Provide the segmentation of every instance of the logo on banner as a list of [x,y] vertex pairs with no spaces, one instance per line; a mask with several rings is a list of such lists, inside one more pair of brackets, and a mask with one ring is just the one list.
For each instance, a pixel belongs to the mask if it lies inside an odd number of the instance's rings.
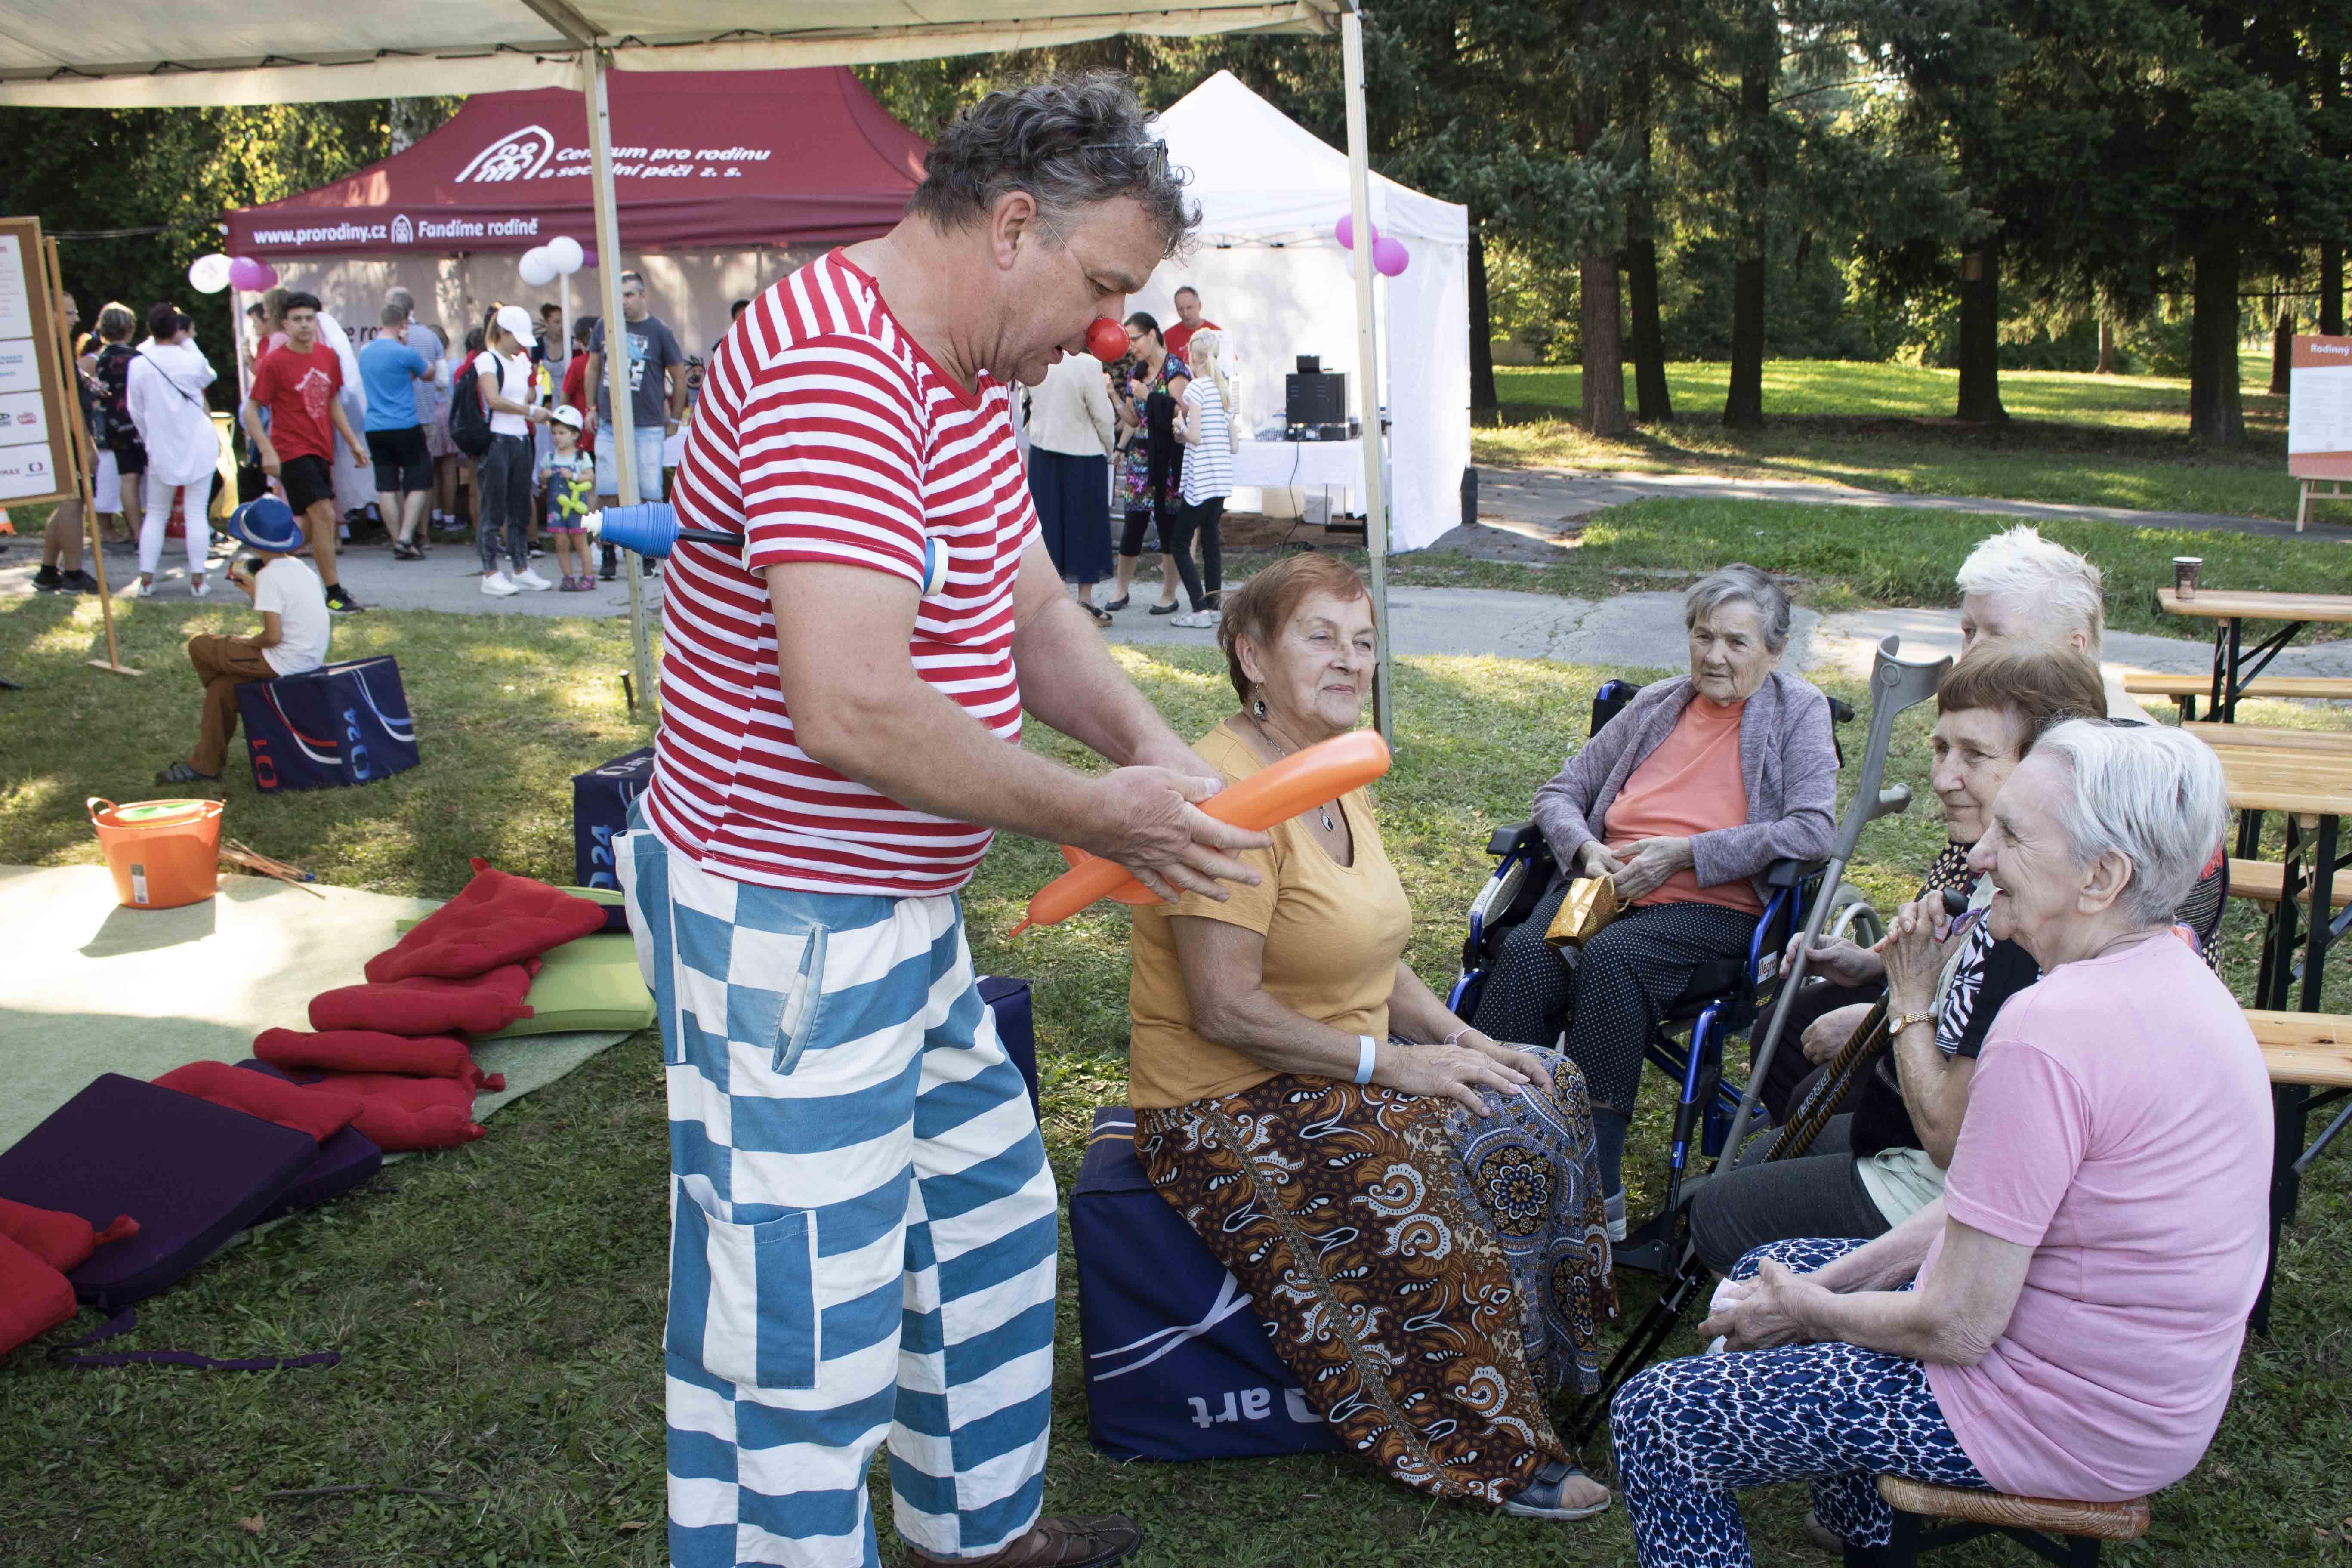
[[413,243],[413,228],[410,218],[405,215],[395,216],[391,226],[390,239],[393,244],[404,246]]
[[511,133],[480,152],[457,176],[457,183],[478,181],[485,183],[503,183],[532,178],[541,174],[553,158],[555,147],[553,136],[542,127],[531,124]]

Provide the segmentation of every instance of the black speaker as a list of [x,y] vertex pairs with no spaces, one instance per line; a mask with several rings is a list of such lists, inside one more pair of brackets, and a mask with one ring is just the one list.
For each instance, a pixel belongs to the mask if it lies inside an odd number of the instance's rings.
[[1291,426],[1344,424],[1346,416],[1345,374],[1338,373],[1291,374],[1286,375],[1286,423]]

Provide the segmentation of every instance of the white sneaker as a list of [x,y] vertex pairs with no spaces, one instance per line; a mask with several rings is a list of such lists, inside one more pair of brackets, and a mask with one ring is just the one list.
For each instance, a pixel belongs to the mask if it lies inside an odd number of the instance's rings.
[[207,575],[198,574],[192,580],[192,596],[198,599],[207,597],[209,591],[209,583]]
[[480,589],[484,595],[493,596],[511,596],[520,591],[519,587],[501,572],[494,572],[482,576]]
[[1217,626],[1221,618],[1220,612],[1214,609],[1203,609],[1177,616],[1171,623],[1174,626],[1185,628],[1204,628]]
[[536,572],[535,568],[526,565],[522,571],[513,575],[512,581],[520,586],[536,591],[546,591],[553,588],[553,583]]

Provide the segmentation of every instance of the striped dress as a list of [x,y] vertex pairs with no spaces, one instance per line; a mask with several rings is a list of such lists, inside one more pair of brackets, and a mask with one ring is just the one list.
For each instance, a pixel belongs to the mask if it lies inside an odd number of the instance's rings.
[[1184,395],[1199,439],[1184,447],[1181,498],[1185,504],[1195,507],[1209,500],[1228,498],[1233,490],[1233,460],[1228,411],[1213,382],[1205,376],[1191,379]]

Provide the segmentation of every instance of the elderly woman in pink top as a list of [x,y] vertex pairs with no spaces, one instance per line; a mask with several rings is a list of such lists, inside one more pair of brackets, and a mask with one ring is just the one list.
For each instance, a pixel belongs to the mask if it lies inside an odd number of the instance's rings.
[[1644,1566],[1749,1563],[1735,1489],[1807,1479],[1820,1522],[1854,1546],[1884,1545],[1893,1525],[1874,1475],[2043,1497],[2109,1502],[2144,1496],[2189,1474],[2216,1432],[2263,1264],[2269,1126],[2265,1068],[2238,1005],[2170,923],[2224,828],[2224,782],[2213,753],[2177,731],[2075,721],[2049,731],[2003,786],[1970,864],[1994,879],[1990,931],[2026,948],[2044,977],[2004,1004],[1984,1045],[1943,1198],[1877,1240],[1777,1242],[1743,1258],[1701,1332],[1726,1336],[1727,1352],[1656,1366],[1621,1391],[1611,1414],[1625,1500]]

